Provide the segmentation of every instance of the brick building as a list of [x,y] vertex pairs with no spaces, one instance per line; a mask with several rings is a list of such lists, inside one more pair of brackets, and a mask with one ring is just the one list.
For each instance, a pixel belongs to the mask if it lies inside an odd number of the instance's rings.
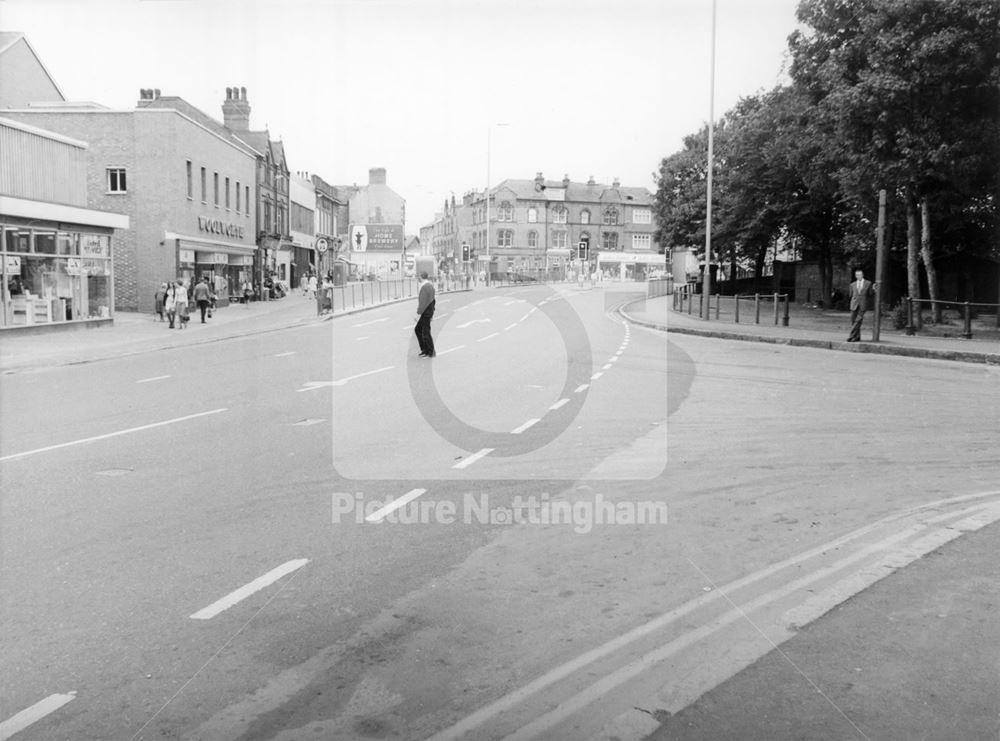
[[115,308],[127,310],[152,311],[155,291],[162,282],[179,277],[189,279],[209,277],[223,305],[251,275],[255,253],[257,152],[179,97],[163,98],[155,90],[142,90],[136,110],[112,110],[95,104],[43,106],[7,111],[9,118],[88,142],[88,207],[129,215],[129,227],[115,232]]

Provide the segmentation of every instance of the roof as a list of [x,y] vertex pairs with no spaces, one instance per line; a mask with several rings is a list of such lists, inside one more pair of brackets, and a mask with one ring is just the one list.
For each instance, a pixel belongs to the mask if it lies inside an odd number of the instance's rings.
[[65,96],[54,79],[45,66],[38,55],[34,50],[23,32],[14,32],[0,31],[0,56],[10,49],[20,41],[23,41],[26,46],[37,62],[40,68],[55,88],[61,99],[66,100]]
[[153,99],[141,101],[137,109],[173,109],[185,115],[215,134],[240,147],[253,150],[255,154],[263,154],[264,150],[257,147],[243,136],[237,136],[220,122],[205,113],[179,96],[160,96]]
[[[653,195],[648,189],[639,187],[615,187],[599,183],[585,183],[571,182],[566,187],[563,181],[543,180],[543,190],[536,190],[536,180],[508,179],[490,189],[495,193],[501,188],[506,188],[514,192],[517,199],[528,200],[564,200],[568,202],[591,202],[595,203],[614,202],[631,202],[637,205],[652,205]],[[546,191],[550,189],[565,191],[565,198],[548,197]]]

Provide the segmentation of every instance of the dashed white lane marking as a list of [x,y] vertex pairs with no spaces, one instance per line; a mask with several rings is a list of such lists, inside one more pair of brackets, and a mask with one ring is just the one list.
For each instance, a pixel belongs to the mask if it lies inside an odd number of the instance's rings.
[[219,600],[189,616],[191,619],[202,620],[208,620],[290,573],[309,563],[309,559],[296,559],[281,565],[227,595]]
[[494,332],[477,340],[478,342],[482,342],[497,336],[500,333]]
[[581,385],[577,387],[574,391],[574,393],[580,393],[588,388],[590,384],[581,384]]
[[617,355],[609,359],[608,363],[613,363],[617,361],[617,359],[621,356]]
[[0,723],[0,739],[7,739],[50,714],[76,698],[76,690],[65,694],[54,694],[49,696]]
[[517,322],[515,322],[505,327],[504,331],[507,331],[517,326]]
[[523,432],[541,420],[538,418],[533,418],[511,431],[511,434],[519,434]]
[[507,306],[522,302],[522,300],[520,299],[514,299],[516,300],[512,300],[505,302],[504,306]]
[[438,355],[444,355],[451,352],[461,349],[465,347],[465,345],[460,345],[435,353]]
[[356,338],[356,341],[361,341],[369,339],[369,336],[361,336]]
[[289,352],[285,352],[274,355],[274,357],[285,357],[297,354],[297,351],[287,351]]
[[358,374],[334,381],[311,381],[303,384],[304,387],[297,390],[297,392],[301,392],[313,390],[324,387],[331,386],[343,386],[348,382],[359,378],[393,369],[395,366],[389,366]]
[[603,365],[601,369],[602,371],[610,369],[612,366],[610,363]]
[[136,384],[147,383],[155,381],[167,379],[171,377],[170,375],[160,375],[162,376],[151,377],[143,379],[138,380],[135,382]]
[[388,321],[390,317],[383,317],[378,319],[377,319],[352,325],[352,327],[361,327],[366,326],[377,323]]
[[467,467],[481,458],[487,455],[495,449],[491,448],[485,448],[480,450],[452,466],[455,469],[462,469]]
[[463,324],[457,325],[457,329],[463,329],[475,324],[480,323],[489,323],[491,320],[488,318],[479,318],[481,319],[476,319],[465,322]]
[[569,398],[562,398],[551,406],[550,406],[549,410],[556,410],[564,405],[569,402]]
[[375,523],[380,522],[387,515],[403,506],[426,492],[426,489],[418,488],[411,491],[399,498],[391,501],[391,502],[365,517],[365,521]]
[[171,419],[96,436],[7,455],[0,457],[0,461],[11,460],[53,450],[96,441],[147,430],[188,420],[220,413],[228,411],[226,407]]
[[595,373],[591,376],[591,380],[596,380],[600,378],[603,374],[603,371],[598,371],[600,372]]

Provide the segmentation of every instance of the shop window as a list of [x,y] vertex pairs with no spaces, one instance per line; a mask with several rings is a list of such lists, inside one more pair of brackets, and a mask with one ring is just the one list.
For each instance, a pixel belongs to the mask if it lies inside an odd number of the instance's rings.
[[10,228],[4,228],[4,247],[8,252],[29,253],[31,249],[30,231],[22,229]]
[[36,232],[34,234],[34,252],[37,254],[56,254],[56,234],[53,232]]
[[125,168],[115,167],[106,169],[107,177],[107,193],[127,193],[126,180],[126,172]]
[[79,254],[78,240],[80,236],[76,233],[70,233],[60,232],[57,236],[57,254],[70,256]]

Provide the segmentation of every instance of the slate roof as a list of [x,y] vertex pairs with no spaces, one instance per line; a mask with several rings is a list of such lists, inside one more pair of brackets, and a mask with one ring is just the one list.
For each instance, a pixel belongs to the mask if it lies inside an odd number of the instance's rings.
[[[587,183],[571,182],[565,188],[562,180],[543,180],[545,190],[537,191],[535,179],[507,179],[492,187],[491,191],[495,193],[502,188],[506,188],[514,192],[518,200],[564,200],[568,202],[619,203],[632,203],[636,205],[652,205],[653,195],[648,189],[639,187],[614,187],[610,185],[599,183],[591,185]],[[552,197],[547,194],[551,191],[565,191],[565,199]]]

